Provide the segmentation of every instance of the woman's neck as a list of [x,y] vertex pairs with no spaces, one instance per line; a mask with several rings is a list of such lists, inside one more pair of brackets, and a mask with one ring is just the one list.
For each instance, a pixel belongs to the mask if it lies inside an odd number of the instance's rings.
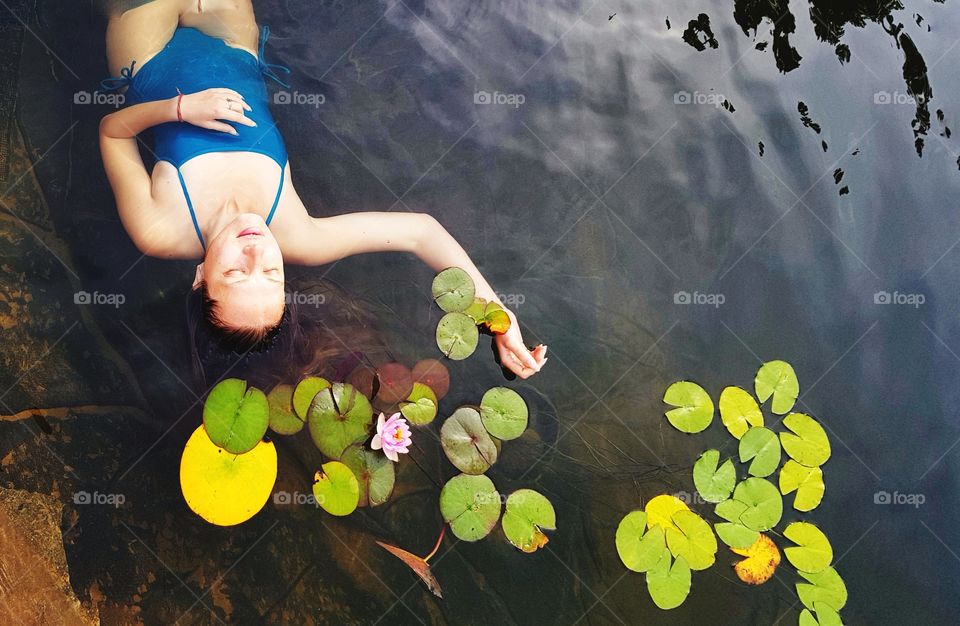
[[201,231],[205,241],[210,241],[223,230],[224,227],[232,221],[239,215],[250,211],[249,209],[241,206],[237,198],[231,196],[219,208],[212,208],[204,212],[207,215],[200,222]]

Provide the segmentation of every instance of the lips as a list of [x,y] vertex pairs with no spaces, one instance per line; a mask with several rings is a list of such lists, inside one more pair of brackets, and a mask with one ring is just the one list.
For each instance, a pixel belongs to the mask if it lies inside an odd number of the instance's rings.
[[242,237],[251,236],[262,236],[262,232],[259,229],[251,227],[243,230],[237,236],[238,238]]

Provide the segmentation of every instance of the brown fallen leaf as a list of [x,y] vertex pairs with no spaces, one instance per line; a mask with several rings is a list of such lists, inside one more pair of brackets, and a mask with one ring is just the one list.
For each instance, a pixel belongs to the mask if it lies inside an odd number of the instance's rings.
[[442,541],[445,531],[445,526],[444,526],[438,539],[436,545],[431,553],[422,558],[412,553],[393,545],[378,541],[376,543],[399,559],[411,568],[423,581],[431,592],[438,597],[442,599],[442,594],[441,589],[437,580],[434,576],[427,561],[436,553]]

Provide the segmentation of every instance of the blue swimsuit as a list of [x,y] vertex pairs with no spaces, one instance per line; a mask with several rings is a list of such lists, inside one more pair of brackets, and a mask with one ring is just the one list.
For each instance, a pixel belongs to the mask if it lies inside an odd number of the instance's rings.
[[258,124],[256,128],[232,123],[238,135],[198,127],[188,123],[170,122],[153,127],[156,157],[160,161],[166,161],[175,166],[195,230],[201,244],[205,249],[205,244],[180,167],[194,157],[211,152],[243,151],[264,154],[276,161],[280,168],[280,179],[275,200],[266,220],[269,226],[278,205],[283,185],[285,168],[288,159],[284,143],[268,108],[268,96],[263,76],[270,77],[285,87],[290,87],[277,76],[276,71],[290,72],[289,68],[264,62],[264,47],[270,31],[264,26],[260,41],[259,54],[256,59],[247,51],[229,46],[221,39],[209,36],[194,28],[178,27],[166,46],[133,74],[135,62],[121,70],[121,76],[102,80],[101,89],[108,92],[127,86],[127,101],[131,104],[174,98],[180,92],[188,94],[212,88],[230,88],[241,94],[252,110],[245,115]]

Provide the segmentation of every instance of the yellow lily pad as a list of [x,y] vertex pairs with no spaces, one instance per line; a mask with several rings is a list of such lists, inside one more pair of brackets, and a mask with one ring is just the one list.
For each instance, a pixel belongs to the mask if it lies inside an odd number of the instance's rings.
[[180,478],[182,493],[189,507],[198,515],[209,523],[221,526],[233,526],[249,519],[263,508],[270,496],[277,476],[277,453],[273,442],[260,441],[251,451],[238,455],[232,454],[214,445],[202,425],[194,431],[185,446],[180,463]]
[[782,494],[786,495],[796,490],[793,508],[799,511],[807,512],[817,507],[821,502],[825,489],[822,470],[818,467],[808,467],[800,464],[790,458],[781,468],[779,476],[779,487]]
[[681,500],[673,495],[665,494],[661,494],[651,499],[647,504],[644,510],[647,516],[647,526],[650,530],[655,526],[661,526],[666,534],[667,529],[672,529],[679,532],[680,528],[673,522],[673,515],[679,511],[688,511],[689,507]]
[[754,585],[759,585],[768,581],[773,575],[781,560],[780,551],[772,540],[764,534],[760,534],[754,544],[745,549],[731,548],[731,552],[747,558],[735,564],[734,568],[737,575],[743,582]]

